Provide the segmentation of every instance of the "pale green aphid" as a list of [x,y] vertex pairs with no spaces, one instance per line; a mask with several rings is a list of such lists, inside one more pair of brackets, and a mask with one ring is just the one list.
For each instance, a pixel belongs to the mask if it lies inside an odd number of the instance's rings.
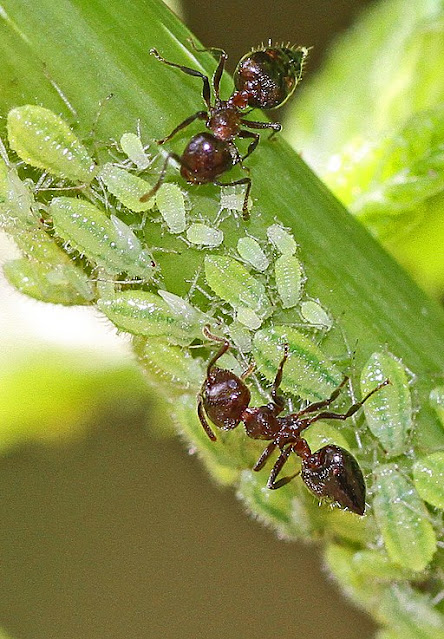
[[386,623],[395,628],[395,632],[388,639],[444,639],[444,616],[439,613],[429,594],[420,592],[409,584],[400,582],[383,589],[378,602],[378,616]]
[[444,509],[444,451],[438,451],[417,460],[413,467],[413,477],[415,486],[421,498],[437,508]]
[[107,163],[102,167],[98,176],[104,183],[108,190],[113,195],[126,207],[132,211],[137,212],[141,212],[150,209],[154,206],[154,197],[145,202],[141,202],[140,199],[151,187],[149,183],[127,171],[111,163]]
[[319,421],[315,423],[306,430],[303,435],[312,450],[316,451],[327,445],[333,444],[350,451],[350,445],[343,435],[338,429],[327,423]]
[[398,580],[403,578],[408,579],[412,577],[412,571],[400,568],[399,564],[392,561],[386,553],[378,550],[363,550],[355,553],[352,559],[352,567],[361,575],[370,578],[387,581]]
[[390,354],[386,352],[377,352],[372,354],[363,369],[361,376],[361,391],[364,396],[380,383],[387,379],[391,382],[372,396],[364,405],[364,409],[367,423],[374,436],[378,438],[385,451],[391,456],[402,454],[405,450],[408,435],[412,425],[412,404],[407,375],[402,364]]
[[142,352],[139,357],[147,370],[155,374],[184,389],[192,389],[195,393],[199,388],[205,375],[203,367],[200,361],[192,357],[189,352],[180,346],[172,345],[166,342],[164,338],[149,337],[146,341]]
[[236,316],[237,321],[252,330],[257,330],[261,326],[262,322],[260,317],[250,308],[240,306],[242,307],[237,307]]
[[247,236],[238,239],[237,248],[238,252],[242,259],[243,259],[250,264],[257,270],[261,272],[265,271],[269,265],[269,261],[267,257],[257,241],[251,237]]
[[34,201],[33,197],[29,189],[26,185],[19,177],[15,169],[6,167],[2,162],[0,162],[2,177],[0,183],[0,210],[3,214],[0,219],[0,223],[8,230],[8,226],[12,226],[16,228],[17,223],[26,228],[35,224],[37,217],[32,208]]
[[375,495],[373,503],[376,520],[382,536],[387,553],[394,562],[407,569],[418,571],[424,570],[432,558],[436,550],[436,537],[426,509],[423,503],[411,482],[399,472],[396,465],[390,464],[379,467],[375,478],[374,491]]
[[35,105],[25,105],[11,110],[8,114],[7,121],[8,138],[10,146],[26,164],[48,171],[50,174],[76,182],[89,183],[94,178],[96,171],[96,166],[86,150],[65,121],[48,109]]
[[440,386],[433,389],[430,393],[430,403],[436,412],[443,426],[444,426],[444,386]]
[[121,135],[120,144],[122,150],[140,171],[146,169],[150,163],[150,159],[146,154],[140,139],[136,134],[128,132]]
[[328,330],[332,327],[333,321],[324,309],[318,303],[313,300],[308,300],[301,303],[300,312],[303,319],[310,324],[317,328]]
[[185,323],[191,327],[199,327],[203,328],[204,324],[209,324],[211,320],[209,316],[190,304],[187,300],[168,291],[159,289],[158,293],[162,299],[166,302],[175,316],[182,319]]
[[243,353],[247,353],[251,351],[252,347],[252,343],[251,334],[249,330],[243,325],[237,321],[233,321],[229,328],[229,334],[232,341],[235,346],[239,351]]
[[277,259],[274,266],[275,274],[276,287],[284,309],[291,308],[297,305],[300,300],[302,289],[302,283],[303,273],[301,264],[296,256],[288,254],[284,254]]
[[284,368],[281,388],[284,392],[299,396],[310,401],[325,399],[338,387],[343,378],[341,372],[329,361],[316,344],[292,327],[281,326],[259,330],[254,336],[253,345],[254,356],[258,369],[269,381],[273,381],[278,366],[283,356],[283,346],[286,342],[289,347],[289,357]]
[[[221,189],[220,208],[232,211],[242,212],[243,210],[244,201],[245,193],[240,187],[238,188],[235,186],[226,186]],[[247,207],[249,211],[252,206],[252,201],[250,197],[248,198]]]
[[148,251],[141,250],[139,241],[130,228],[117,218],[109,219],[105,213],[87,201],[74,198],[62,197],[53,199],[49,209],[57,235],[92,262],[103,268],[107,273],[116,275],[122,273],[126,273],[131,277],[138,277],[146,279],[152,276],[154,269],[152,258]]
[[186,227],[186,217],[185,202],[183,194],[180,188],[177,184],[169,183],[164,183],[159,189],[156,195],[156,204],[162,217],[167,225],[170,233],[175,234],[184,232]]
[[188,229],[186,235],[189,242],[196,245],[212,247],[218,247],[223,241],[224,236],[222,231],[202,223],[193,223]]
[[265,287],[260,281],[253,277],[241,263],[229,257],[218,255],[206,256],[205,261],[205,273],[208,285],[220,298],[226,301],[235,309],[247,307],[260,315],[266,314],[269,310],[270,304],[265,292]]
[[61,264],[53,266],[25,258],[5,262],[3,271],[7,279],[18,291],[38,300],[49,303],[67,305],[82,305],[90,303],[94,295],[86,276],[82,271],[71,264],[65,265]]
[[297,249],[297,245],[295,241],[293,236],[282,227],[278,224],[274,224],[267,228],[267,236],[269,240],[282,255],[294,255]]
[[132,290],[119,292],[114,295],[98,300],[98,307],[119,329],[137,335],[141,335],[149,337],[162,337],[175,344],[187,345],[195,338],[202,338],[202,325],[198,322],[194,323],[189,321],[181,315],[173,312],[170,306],[159,295],[149,292]]

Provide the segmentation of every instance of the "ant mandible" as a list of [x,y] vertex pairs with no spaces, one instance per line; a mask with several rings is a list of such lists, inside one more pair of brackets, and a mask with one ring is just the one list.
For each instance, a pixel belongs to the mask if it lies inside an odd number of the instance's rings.
[[365,482],[358,462],[347,450],[335,445],[327,445],[313,453],[306,441],[300,433],[316,421],[323,419],[345,420],[354,415],[369,398],[390,382],[386,379],[364,397],[361,401],[354,404],[343,414],[323,410],[336,400],[348,379],[347,375],[328,399],[312,403],[295,413],[279,417],[285,406],[284,398],[277,392],[282,380],[283,368],[289,353],[288,345],[284,344],[284,354],[278,367],[271,391],[272,402],[259,407],[249,407],[250,392],[244,380],[253,370],[252,365],[239,377],[230,371],[217,367],[216,363],[230,347],[229,340],[213,335],[206,326],[203,333],[211,340],[221,343],[221,347],[208,363],[207,374],[198,398],[198,413],[200,421],[209,438],[215,442],[216,437],[208,423],[207,418],[217,427],[227,431],[235,428],[243,421],[246,433],[250,438],[270,441],[254,466],[253,471],[260,471],[276,448],[281,451],[270,472],[267,484],[268,489],[278,489],[290,481],[299,473],[276,480],[293,451],[302,461],[301,477],[308,489],[318,497],[326,497],[360,515],[364,515],[366,490]]
[[[180,131],[198,119],[205,120],[206,126],[211,132],[198,133],[191,138],[181,156],[172,152],[168,153],[157,182],[151,190],[140,198],[142,202],[148,200],[157,192],[164,180],[169,162],[172,158],[181,166],[181,175],[188,183],[197,184],[212,183],[219,186],[231,186],[245,184],[246,188],[243,205],[243,220],[249,220],[248,201],[251,185],[251,177],[246,177],[226,183],[219,182],[217,178],[237,164],[248,171],[242,162],[255,150],[260,138],[259,134],[242,128],[261,130],[272,129],[271,137],[282,129],[280,123],[251,121],[244,118],[246,108],[275,109],[282,105],[292,94],[301,78],[303,67],[308,51],[305,47],[272,47],[270,40],[268,47],[263,47],[246,54],[237,65],[234,75],[236,89],[228,100],[220,100],[220,82],[228,56],[224,50],[218,48],[198,49],[193,45],[197,52],[210,51],[219,57],[218,65],[212,77],[212,85],[214,96],[214,104],[211,103],[211,92],[209,78],[197,70],[168,61],[153,48],[149,52],[164,64],[176,68],[189,75],[201,78],[203,82],[202,96],[207,110],[201,110],[190,116],[173,129],[169,135],[157,142],[160,146],[169,141]],[[243,157],[234,143],[234,138],[243,138],[251,140],[246,152]]]

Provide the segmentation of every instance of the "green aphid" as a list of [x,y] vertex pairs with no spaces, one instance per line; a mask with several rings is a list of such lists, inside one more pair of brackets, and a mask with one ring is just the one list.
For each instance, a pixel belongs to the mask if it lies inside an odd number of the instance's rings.
[[278,224],[274,224],[267,228],[267,236],[269,240],[279,252],[283,255],[294,255],[297,249],[297,245],[295,240],[293,236],[282,227]]
[[299,302],[301,297],[303,276],[303,272],[301,263],[295,255],[283,254],[276,260],[274,268],[275,274],[276,287],[284,309],[295,307]]
[[89,184],[96,174],[96,166],[87,151],[64,120],[48,109],[37,105],[25,105],[13,109],[8,113],[7,122],[8,137],[10,146],[20,158],[30,165],[47,171],[52,175],[74,181]]
[[269,267],[269,261],[267,257],[258,242],[253,238],[249,236],[239,238],[237,245],[237,250],[242,259],[249,263],[258,271],[263,272]]
[[413,467],[413,477],[415,486],[421,498],[437,508],[444,509],[444,451],[438,451],[417,460]]
[[152,186],[148,182],[117,166],[111,163],[107,163],[102,167],[98,176],[104,183],[110,193],[116,197],[124,206],[134,212],[141,212],[150,209],[154,206],[154,197],[145,202],[141,202],[140,199]]
[[286,364],[281,387],[284,392],[294,395],[298,395],[302,398],[311,401],[325,400],[337,388],[343,379],[343,375],[319,348],[315,343],[292,327],[282,326],[276,326],[270,328],[262,329],[255,334],[253,342],[253,353],[259,371],[271,382],[275,377],[277,368],[282,358],[283,344],[288,344],[290,354]]
[[235,309],[242,309],[246,307],[261,317],[267,314],[270,309],[270,303],[266,295],[265,286],[257,279],[251,275],[241,263],[229,257],[218,255],[211,255],[205,257],[205,274],[207,282],[211,289],[223,300],[227,302]]
[[145,170],[150,165],[150,160],[143,147],[141,140],[136,134],[128,132],[123,134],[121,137],[120,142],[121,149],[139,170]]
[[331,329],[333,322],[331,318],[325,310],[321,306],[319,303],[313,300],[308,300],[301,303],[300,312],[303,319],[311,325],[316,328],[327,330]]
[[162,217],[166,224],[170,233],[175,234],[184,232],[186,228],[186,213],[184,196],[179,186],[172,183],[163,183],[156,194],[156,204]]
[[430,562],[436,550],[436,536],[426,508],[412,483],[400,472],[395,464],[381,465],[377,470],[375,478],[373,506],[377,523],[380,530],[387,553],[390,559],[402,567],[414,571],[423,571]]
[[202,223],[192,223],[188,229],[186,235],[189,242],[195,245],[202,246],[206,246],[212,248],[219,246],[223,242],[224,236],[222,231],[216,228],[214,228]]
[[105,213],[89,202],[75,198],[61,197],[52,200],[49,210],[56,234],[79,253],[84,254],[89,261],[104,269],[108,274],[115,275],[125,273],[131,277],[146,279],[151,278],[154,272],[154,263],[152,257],[148,251],[142,248],[140,242],[132,230],[128,226],[115,216],[107,217]]
[[385,451],[392,457],[404,453],[412,425],[412,407],[410,391],[406,372],[402,364],[390,354],[385,352],[377,352],[372,354],[363,369],[361,375],[361,391],[364,396],[377,385],[387,379],[391,382],[372,396],[364,405],[364,410],[368,426],[374,436],[378,438]]

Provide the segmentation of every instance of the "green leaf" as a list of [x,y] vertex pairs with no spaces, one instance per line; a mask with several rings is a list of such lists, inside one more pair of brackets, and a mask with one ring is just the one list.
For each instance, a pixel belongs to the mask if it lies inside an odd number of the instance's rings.
[[415,486],[420,496],[426,501],[437,508],[444,509],[444,452],[437,452],[420,459],[416,461],[413,467],[413,474]]

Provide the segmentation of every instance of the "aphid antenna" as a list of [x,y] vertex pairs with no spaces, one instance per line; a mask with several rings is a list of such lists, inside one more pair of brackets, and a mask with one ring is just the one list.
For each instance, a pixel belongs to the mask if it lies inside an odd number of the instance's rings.
[[71,103],[66,95],[63,91],[51,76],[48,70],[47,65],[44,61],[43,64],[43,73],[46,78],[57,93],[67,108],[77,121],[79,117],[77,111]]
[[4,144],[0,136],[0,156],[8,167],[12,168],[12,165],[10,161]]

